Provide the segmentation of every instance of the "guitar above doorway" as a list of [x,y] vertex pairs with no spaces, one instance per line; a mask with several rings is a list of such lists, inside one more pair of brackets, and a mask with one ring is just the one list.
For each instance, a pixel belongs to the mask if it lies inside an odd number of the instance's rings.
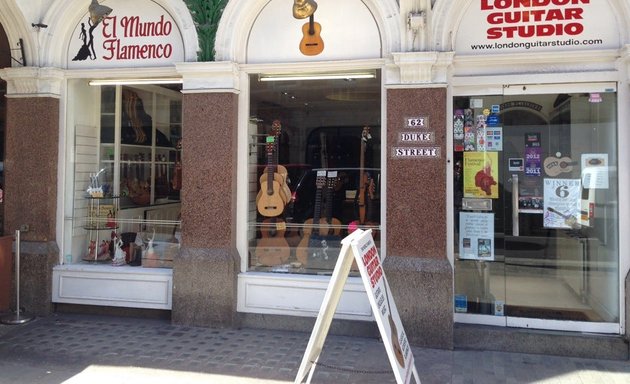
[[300,50],[304,55],[311,56],[319,55],[323,51],[324,47],[324,43],[321,37],[321,25],[314,21],[314,16],[313,14],[309,16],[309,22],[304,24],[302,27],[303,38],[302,39],[299,46]]

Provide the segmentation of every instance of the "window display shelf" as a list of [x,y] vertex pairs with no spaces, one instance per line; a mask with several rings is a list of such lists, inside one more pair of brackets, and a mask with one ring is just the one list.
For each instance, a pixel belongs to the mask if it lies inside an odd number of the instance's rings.
[[[112,191],[121,197],[120,207],[124,209],[156,205],[165,201],[174,202],[179,201],[181,170],[178,160],[181,155],[181,147],[177,147],[181,134],[181,93],[161,87],[149,86],[123,86],[116,89],[116,103],[120,103],[121,114],[114,116],[115,125],[101,125],[99,167],[105,169],[106,183]],[[102,88],[103,98],[109,93],[114,93],[112,89]],[[102,120],[110,117],[108,112],[101,114]]]
[[87,197],[88,202],[86,219],[83,228],[88,232],[87,239],[86,252],[82,257],[82,261],[97,262],[111,261],[111,237],[102,231],[116,231],[118,225],[116,220],[118,216],[120,199],[117,195],[110,197]]

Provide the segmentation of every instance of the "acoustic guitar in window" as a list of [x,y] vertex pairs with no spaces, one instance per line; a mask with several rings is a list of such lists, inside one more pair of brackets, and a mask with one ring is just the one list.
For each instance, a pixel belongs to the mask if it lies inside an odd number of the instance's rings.
[[268,163],[265,171],[260,178],[260,184],[261,188],[257,197],[257,207],[258,211],[262,216],[269,217],[275,217],[282,214],[290,196],[284,196],[281,187],[283,181],[282,176],[277,173],[273,164],[273,152],[275,147],[273,137],[269,137],[266,146]]
[[282,176],[281,190],[284,196],[290,199],[291,195],[290,189],[288,185],[288,172],[285,166],[279,164],[279,145],[281,134],[281,124],[280,120],[274,120],[272,123],[272,133],[275,139],[274,144],[275,144],[274,148],[273,163],[276,168],[275,172]]
[[314,14],[309,15],[309,22],[304,24],[302,27],[303,36],[299,46],[300,51],[305,55],[310,56],[314,56],[319,54],[323,51],[324,47],[324,43],[320,35],[321,31],[321,25],[314,21]]

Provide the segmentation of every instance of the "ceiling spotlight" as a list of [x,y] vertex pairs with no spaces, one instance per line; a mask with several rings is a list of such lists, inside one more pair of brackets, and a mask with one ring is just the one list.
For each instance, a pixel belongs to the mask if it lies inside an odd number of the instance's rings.
[[106,6],[100,5],[97,0],[92,0],[88,10],[89,10],[90,18],[93,27],[97,25],[114,10]]

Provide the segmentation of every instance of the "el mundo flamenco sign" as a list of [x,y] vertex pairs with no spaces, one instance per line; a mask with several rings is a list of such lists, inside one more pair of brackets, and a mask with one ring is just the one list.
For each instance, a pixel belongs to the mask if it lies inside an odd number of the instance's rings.
[[183,39],[177,24],[166,10],[152,1],[132,1],[110,0],[101,2],[100,6],[110,9],[107,15],[98,20],[90,12],[86,12],[75,28],[68,49],[68,68],[102,68],[125,67],[149,67],[169,65],[176,62],[184,61]]

